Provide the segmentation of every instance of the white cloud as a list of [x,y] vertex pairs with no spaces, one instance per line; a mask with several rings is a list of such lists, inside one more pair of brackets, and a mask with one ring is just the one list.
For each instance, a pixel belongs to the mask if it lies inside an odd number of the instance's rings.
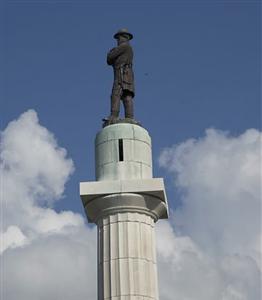
[[[30,193],[30,198],[28,202],[34,201],[40,203],[47,201],[53,202],[56,199],[60,198],[64,190],[64,185],[67,180],[69,175],[73,172],[73,163],[71,159],[66,158],[66,150],[62,148],[58,147],[57,143],[54,137],[47,129],[40,125],[35,111],[30,110],[21,115],[19,119],[14,121],[10,122],[6,129],[1,133],[1,166],[5,176],[4,191],[10,188],[8,191],[13,190],[12,196],[4,195],[12,199],[7,202],[16,200],[12,197],[15,191],[14,186],[23,187],[22,192]],[[12,176],[10,181],[8,176]]]
[[83,300],[96,298],[96,260],[94,259],[96,255],[96,236],[95,229],[90,229],[81,227],[70,233],[64,234],[41,235],[30,244],[21,248],[9,249],[4,253],[4,257],[1,263],[4,273],[2,280],[3,289],[2,292],[3,300],[42,300],[47,299],[54,300],[58,299],[69,300],[76,299]]
[[[176,233],[169,234],[170,238],[165,242],[172,245],[174,252],[169,255],[170,266],[161,272],[161,282],[165,285],[165,279],[172,281],[173,285],[169,281],[165,299],[173,299],[178,298],[182,300],[197,299],[216,299],[231,300],[235,299],[256,300],[260,299],[260,261],[261,251],[260,247],[261,231],[261,196],[260,192],[261,184],[261,134],[257,130],[251,129],[237,137],[233,137],[226,133],[212,129],[208,129],[204,137],[199,139],[191,139],[179,145],[164,149],[160,157],[160,165],[167,169],[174,177],[175,186],[182,194],[182,203],[172,215],[172,220]],[[159,249],[160,270],[167,266],[166,262],[166,250]],[[158,229],[159,233],[160,245],[164,235],[162,231],[166,231],[161,223]],[[187,241],[180,240],[185,238],[189,239],[195,248]],[[179,252],[180,259],[173,259],[179,255],[174,253]]]
[[65,211],[57,212],[52,208],[52,204],[63,197],[65,184],[74,169],[72,160],[68,158],[65,149],[59,147],[54,137],[47,129],[40,125],[35,111],[29,110],[23,114],[16,120],[10,123],[1,134],[1,226],[0,230],[1,236],[0,252],[4,252],[1,256],[1,298],[10,300],[47,299],[94,299],[96,282],[96,237],[95,230],[85,226],[83,217],[71,211]]
[[0,249],[0,253],[4,252],[6,249],[11,248],[21,247],[27,243],[27,239],[20,229],[16,226],[9,226],[5,232],[2,232],[1,239]]
[[69,212],[62,212],[58,213],[50,208],[46,208],[40,207],[44,204],[49,206],[55,201],[63,196],[64,186],[70,175],[74,169],[72,160],[66,157],[66,153],[65,149],[58,147],[56,140],[53,136],[47,129],[40,125],[35,111],[30,110],[21,115],[19,119],[11,122],[1,134],[1,179],[2,177],[1,206],[3,211],[1,231],[6,232],[4,236],[2,248],[8,247],[6,243],[12,245],[16,245],[18,240],[21,246],[21,240],[29,240],[43,233],[62,230],[69,226],[77,226],[83,223],[82,216]]
[[219,256],[211,255],[192,241],[191,237],[185,236],[177,236],[169,222],[162,222],[157,225],[158,264],[160,291],[160,298],[166,300],[180,299],[183,300],[235,300],[239,299],[248,300],[260,300],[260,271],[255,260],[250,257],[237,254]]
[[[160,164],[169,171],[174,180],[175,188],[180,190],[182,194],[181,204],[171,215],[170,221],[160,221],[157,225],[157,245],[160,288],[160,298],[164,300],[260,300],[260,215],[261,203],[260,195],[261,179],[259,167],[261,155],[261,134],[255,130],[248,130],[237,138],[216,130],[208,130],[203,138],[188,141],[164,150],[160,158]],[[51,205],[62,198],[65,184],[73,170],[73,161],[68,158],[65,150],[59,147],[53,135],[45,128],[40,125],[36,113],[30,110],[8,125],[1,135],[1,178],[3,178],[1,193],[1,206],[4,217],[1,226],[2,233],[1,244],[1,271],[4,275],[2,282],[2,299],[15,300],[48,299],[52,300],[61,299],[94,299],[96,295],[96,229],[87,227],[82,216],[71,211],[56,212]]]

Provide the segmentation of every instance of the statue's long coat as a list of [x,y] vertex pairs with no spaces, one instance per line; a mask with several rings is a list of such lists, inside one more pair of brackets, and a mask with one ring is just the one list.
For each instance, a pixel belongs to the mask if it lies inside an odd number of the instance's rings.
[[123,94],[123,91],[128,91],[134,96],[135,93],[134,88],[134,76],[132,68],[133,52],[132,48],[128,42],[125,42],[114,48],[107,54],[107,61],[108,65],[112,65],[114,70],[114,82],[112,92],[113,95],[119,93]]

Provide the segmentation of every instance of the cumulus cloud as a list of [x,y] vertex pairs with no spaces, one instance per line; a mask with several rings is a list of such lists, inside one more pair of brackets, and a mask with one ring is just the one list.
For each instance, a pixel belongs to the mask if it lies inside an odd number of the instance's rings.
[[15,226],[9,226],[5,232],[2,231],[1,234],[1,240],[2,238],[1,244],[0,253],[4,252],[6,249],[10,248],[14,248],[25,245],[27,243],[27,239],[25,235],[24,235],[19,227]]
[[[66,158],[66,150],[62,148],[58,147],[57,143],[53,135],[44,127],[40,125],[35,111],[30,110],[21,115],[19,119],[14,121],[10,122],[6,129],[1,133],[1,159],[3,171],[5,172],[5,178],[4,188],[8,184],[18,184],[24,187],[23,191],[32,195],[28,201],[34,202],[47,201],[53,201],[60,198],[64,190],[64,185],[73,170],[73,163],[71,159]],[[6,176],[9,175],[14,177],[15,181],[10,182]]]
[[[165,300],[260,300],[260,236],[260,223],[261,201],[260,196],[261,178],[260,174],[261,152],[261,133],[254,129],[248,130],[241,135],[233,137],[227,133],[211,129],[201,138],[188,140],[183,143],[163,150],[159,160],[161,166],[173,177],[175,189],[179,190],[179,206],[171,213],[169,221],[161,221],[156,225],[160,299]],[[67,156],[66,150],[61,148],[52,134],[40,124],[35,111],[29,110],[7,126],[1,134],[1,176],[2,180],[1,197],[1,260],[2,284],[1,288],[3,299],[13,300],[44,299],[77,299],[82,300],[96,298],[96,229],[87,227],[82,216],[71,211],[54,211],[53,204],[63,198],[65,185],[74,169],[72,160]]]
[[[261,133],[254,129],[248,130],[241,135],[236,137],[231,136],[227,133],[209,128],[203,138],[188,140],[181,144],[163,150],[159,160],[160,165],[173,175],[175,186],[180,192],[182,196],[182,202],[172,215],[171,220],[173,228],[166,224],[160,224],[158,228],[159,246],[165,236],[164,232],[169,231],[169,239],[166,238],[166,244],[173,245],[164,249],[158,248],[161,273],[161,284],[166,286],[164,299],[216,299],[231,300],[235,299],[256,300],[260,299],[261,233],[261,169]],[[169,286],[164,282],[166,278]],[[167,256],[167,249],[170,249]],[[172,264],[168,265],[171,260]]]
[[48,299],[52,300],[61,299],[69,300],[76,299],[83,300],[96,298],[96,234],[95,229],[90,229],[84,228],[76,228],[72,233],[63,234],[41,235],[27,246],[10,249],[4,252],[0,267],[3,268],[2,287],[2,300],[25,300],[32,299],[43,300]]
[[69,226],[75,226],[83,224],[82,216],[69,212],[62,212],[58,213],[50,208],[43,208],[42,206],[51,205],[56,200],[62,197],[65,183],[74,169],[72,160],[66,157],[66,150],[58,146],[54,137],[47,129],[40,125],[35,111],[30,110],[21,115],[19,119],[11,122],[1,134],[0,157],[1,161],[1,165],[0,169],[2,181],[1,196],[1,206],[3,211],[1,231],[3,232],[3,236],[1,246],[1,251],[4,251],[7,247],[17,245],[22,245],[41,233],[45,233],[53,231],[59,231]]
[[1,226],[0,230],[1,238],[0,244],[1,260],[1,297],[8,300],[25,299],[83,299],[95,297],[96,275],[95,257],[96,253],[95,229],[91,229],[84,224],[84,220],[82,216],[71,211],[56,212],[52,207],[55,202],[63,198],[65,184],[74,170],[73,162],[67,155],[66,150],[58,146],[56,139],[48,130],[39,124],[38,116],[34,110],[30,110],[22,114],[17,120],[11,121],[1,135],[0,157],[1,161],[0,171],[1,175]]

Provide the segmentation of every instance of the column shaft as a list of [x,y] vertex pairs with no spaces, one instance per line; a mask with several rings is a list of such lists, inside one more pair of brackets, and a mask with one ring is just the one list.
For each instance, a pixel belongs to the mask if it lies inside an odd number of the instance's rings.
[[132,212],[118,213],[101,218],[98,222],[98,300],[158,300],[158,292],[155,241],[154,221],[151,216],[145,214]]

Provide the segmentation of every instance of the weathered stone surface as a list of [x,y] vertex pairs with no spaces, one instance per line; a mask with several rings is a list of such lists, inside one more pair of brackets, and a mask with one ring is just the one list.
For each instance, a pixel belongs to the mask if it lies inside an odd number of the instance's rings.
[[154,220],[149,216],[143,214],[125,212],[127,213],[118,213],[106,217],[100,220],[98,224],[99,256],[98,260],[99,276],[99,299],[158,299],[158,289],[156,267],[155,237],[154,228]]
[[107,126],[97,134],[95,143],[96,151],[96,182],[80,182],[80,194],[86,213],[89,222],[95,222],[98,227],[98,300],[158,300],[158,294],[155,240],[154,226],[158,219],[168,217],[168,209],[163,178],[152,178],[152,162],[151,139],[147,131],[138,125],[125,123],[120,123]]
[[[152,162],[151,139],[147,131],[143,128],[137,125],[129,124],[114,124],[106,127],[97,134],[95,144],[96,166],[96,178],[98,181],[105,180],[148,178],[152,178]],[[123,154],[119,154],[121,150]],[[120,142],[122,146],[120,148]]]

